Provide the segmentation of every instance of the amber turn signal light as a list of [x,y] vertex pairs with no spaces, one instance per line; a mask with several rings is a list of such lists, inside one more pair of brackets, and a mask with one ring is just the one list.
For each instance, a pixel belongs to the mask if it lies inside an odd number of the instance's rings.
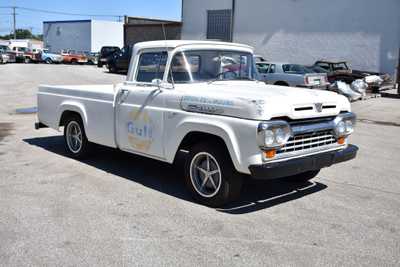
[[345,137],[340,137],[338,140],[338,144],[342,145],[345,144]]
[[265,151],[264,154],[265,157],[270,159],[275,157],[276,153],[276,150],[274,149],[270,149],[272,150]]

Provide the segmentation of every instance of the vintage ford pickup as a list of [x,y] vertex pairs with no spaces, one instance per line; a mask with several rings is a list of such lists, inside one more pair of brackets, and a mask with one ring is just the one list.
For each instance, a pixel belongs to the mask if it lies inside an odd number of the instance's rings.
[[50,127],[58,130],[63,126],[66,149],[72,158],[81,158],[88,156],[93,143],[99,144],[170,163],[175,163],[179,151],[187,153],[183,165],[186,184],[196,200],[203,204],[216,207],[225,204],[240,194],[243,178],[251,176],[257,179],[271,179],[287,177],[300,181],[307,181],[316,176],[321,168],[352,159],[356,156],[358,147],[348,144],[348,136],[353,132],[355,121],[348,99],[332,92],[268,85],[256,80],[257,76],[252,48],[242,44],[202,41],[154,41],[135,44],[126,82],[115,85],[58,86],[40,86],[38,94],[38,121],[35,128]]

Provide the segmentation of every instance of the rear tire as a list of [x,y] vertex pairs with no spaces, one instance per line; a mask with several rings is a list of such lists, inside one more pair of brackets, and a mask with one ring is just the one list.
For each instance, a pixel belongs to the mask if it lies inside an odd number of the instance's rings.
[[89,142],[86,136],[83,123],[81,117],[78,115],[72,115],[67,118],[65,123],[64,130],[64,134],[65,148],[69,156],[73,158],[79,159],[83,159],[87,157],[90,153],[92,149],[93,144]]
[[314,178],[319,174],[320,170],[313,170],[315,171],[310,171],[298,174],[293,176],[287,177],[287,180],[293,182],[304,183],[309,181]]
[[237,198],[240,194],[243,181],[243,175],[238,173],[235,169],[228,152],[226,148],[217,142],[204,142],[193,146],[190,151],[184,167],[184,174],[186,185],[195,200],[202,204],[212,207],[219,207]]
[[279,81],[274,84],[274,85],[283,86],[288,86],[290,85],[285,82]]
[[117,69],[115,65],[113,64],[109,65],[108,66],[109,72],[112,73],[117,73],[118,70]]

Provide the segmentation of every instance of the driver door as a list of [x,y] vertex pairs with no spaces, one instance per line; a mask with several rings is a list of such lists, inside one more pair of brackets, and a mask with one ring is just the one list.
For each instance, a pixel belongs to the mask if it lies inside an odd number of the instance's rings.
[[130,83],[126,83],[121,87],[116,100],[116,135],[118,146],[122,150],[157,158],[164,158],[163,142],[165,94],[154,81],[156,79],[162,79],[164,72],[167,59],[167,52],[161,51],[159,52],[143,52],[139,55],[139,59],[135,76],[135,82]]

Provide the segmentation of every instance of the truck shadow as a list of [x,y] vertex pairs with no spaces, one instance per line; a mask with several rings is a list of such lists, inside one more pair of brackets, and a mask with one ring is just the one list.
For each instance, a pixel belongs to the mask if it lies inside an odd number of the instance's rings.
[[[188,201],[193,201],[187,191],[184,184],[181,173],[169,164],[146,158],[133,155],[128,153],[105,147],[97,146],[96,151],[90,159],[79,161],[81,162],[115,175],[143,185],[154,190]],[[316,193],[327,188],[327,185],[317,182],[311,182],[304,184],[289,182],[283,180],[265,181],[258,181],[248,180],[244,185],[240,199],[222,208],[217,209],[217,211],[232,214],[241,214],[253,212],[271,207],[304,197],[310,194]],[[49,137],[42,137],[22,140],[27,143],[41,148],[58,155],[67,157],[64,147],[64,141],[62,136],[53,136]]]

